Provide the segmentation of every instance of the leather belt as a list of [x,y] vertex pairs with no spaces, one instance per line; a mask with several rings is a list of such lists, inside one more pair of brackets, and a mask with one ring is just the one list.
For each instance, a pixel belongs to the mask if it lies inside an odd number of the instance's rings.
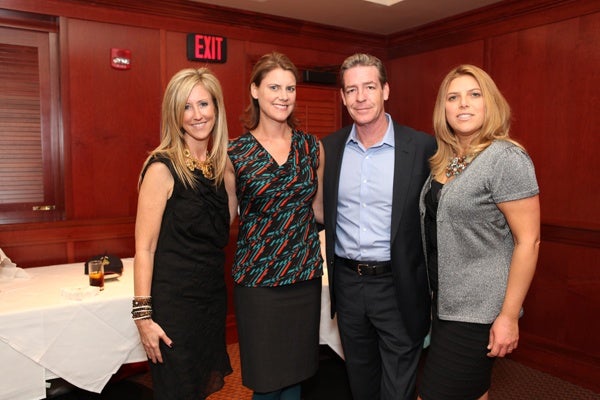
[[356,272],[359,276],[366,275],[378,275],[392,271],[391,270],[391,261],[357,261],[335,256],[335,260],[339,263],[344,265],[350,268]]

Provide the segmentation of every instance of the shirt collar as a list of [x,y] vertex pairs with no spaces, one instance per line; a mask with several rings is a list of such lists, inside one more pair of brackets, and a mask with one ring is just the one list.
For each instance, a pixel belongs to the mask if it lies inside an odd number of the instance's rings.
[[[381,141],[372,147],[379,147],[385,145],[389,146],[393,148],[395,145],[394,130],[391,117],[388,113],[385,113],[388,125],[387,126],[386,132],[384,136]],[[353,124],[349,135],[346,141],[346,146],[350,143],[361,146],[362,147],[357,137],[356,126],[357,125]]]
[[[378,143],[371,147],[389,146],[393,148],[395,144],[394,135],[394,124],[392,124],[392,118],[389,113],[384,113],[388,123],[388,126],[386,130],[382,140]],[[352,128],[346,140],[346,146],[350,143],[362,147],[356,136],[356,124],[352,124]]]

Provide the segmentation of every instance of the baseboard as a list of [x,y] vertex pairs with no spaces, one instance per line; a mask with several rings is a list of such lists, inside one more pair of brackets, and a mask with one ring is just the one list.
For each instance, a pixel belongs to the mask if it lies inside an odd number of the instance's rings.
[[556,343],[537,336],[525,333],[521,333],[520,341],[518,349],[510,358],[532,368],[536,369],[600,394],[600,382],[597,380],[600,375],[600,360],[596,357],[590,356],[581,352],[556,345]]

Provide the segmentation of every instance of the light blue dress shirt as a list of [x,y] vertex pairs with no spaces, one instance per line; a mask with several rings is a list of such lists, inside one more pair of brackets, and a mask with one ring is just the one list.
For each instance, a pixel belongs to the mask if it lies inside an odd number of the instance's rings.
[[385,135],[381,141],[367,149],[358,141],[355,124],[352,128],[344,149],[340,175],[337,211],[335,254],[340,257],[361,261],[386,261],[391,259],[390,252],[390,241],[393,183],[395,154],[394,148],[395,144],[393,124],[390,115],[386,114],[388,125]]

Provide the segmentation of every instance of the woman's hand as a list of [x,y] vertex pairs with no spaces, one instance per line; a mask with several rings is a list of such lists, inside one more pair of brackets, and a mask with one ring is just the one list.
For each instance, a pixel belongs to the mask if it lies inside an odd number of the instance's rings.
[[500,314],[493,323],[490,330],[489,341],[487,348],[489,351],[487,354],[488,357],[503,357],[507,354],[511,353],[518,347],[519,335],[518,318],[513,318]]
[[136,320],[135,322],[139,332],[140,338],[148,358],[155,364],[158,362],[162,363],[163,360],[159,344],[161,339],[168,347],[172,347],[173,343],[160,326],[151,319],[143,319],[141,320]]

